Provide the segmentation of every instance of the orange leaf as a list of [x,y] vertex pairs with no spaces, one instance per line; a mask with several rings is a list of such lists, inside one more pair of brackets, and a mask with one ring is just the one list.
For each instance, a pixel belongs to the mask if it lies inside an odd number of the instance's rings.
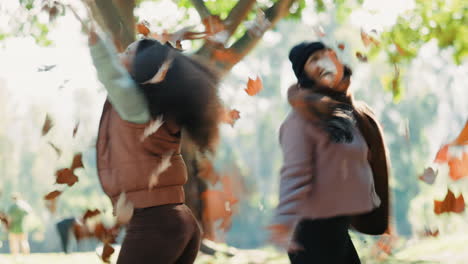
[[149,23],[145,20],[144,20],[136,25],[137,31],[140,35],[141,34],[145,36],[148,36],[150,34]]
[[57,191],[53,191],[44,196],[44,199],[47,200],[53,200],[57,198],[57,197],[63,192],[59,191],[55,190]]
[[375,46],[379,46],[380,43],[374,38],[362,30],[361,31],[361,38],[366,48],[367,47],[371,44],[374,44]]
[[112,254],[113,254],[115,250],[114,249],[109,243],[105,243],[103,249],[101,257],[104,262],[106,263],[110,263],[110,259],[109,259]]
[[72,164],[70,168],[71,171],[73,171],[78,168],[84,168],[82,161],[82,153],[79,153],[75,154],[75,155],[73,159]]
[[463,153],[462,159],[456,158],[458,157],[453,157],[448,161],[449,171],[449,175],[451,179],[455,181],[465,177],[468,177],[468,153]]
[[449,188],[446,196],[443,201],[439,201],[435,200],[434,203],[434,213],[438,215],[444,213],[448,213],[452,212],[457,213],[461,213],[464,211],[465,207],[464,199],[462,194],[457,198],[455,198],[455,196],[452,191]]
[[214,221],[232,216],[232,212],[230,206],[229,200],[225,193],[221,191],[215,190],[207,190],[201,194],[201,198],[205,207],[203,213],[203,218],[209,221]]
[[86,222],[87,219],[91,218],[100,214],[101,214],[100,210],[97,209],[91,210],[88,209],[85,213],[83,217],[83,222]]
[[338,47],[340,50],[344,50],[345,49],[345,45],[343,43],[339,43],[338,46]]
[[458,136],[454,141],[452,144],[455,145],[467,145],[468,143],[468,122],[467,120],[464,127]]
[[46,135],[50,130],[53,126],[53,122],[47,113],[46,118],[46,119],[43,125],[42,130],[42,136]]
[[249,79],[247,84],[247,88],[244,90],[246,91],[248,95],[253,96],[257,94],[263,89],[263,85],[261,80],[260,77],[256,76],[258,77],[254,80],[250,78]]
[[368,58],[360,52],[356,52],[356,56],[359,61],[364,62],[368,62]]
[[226,110],[225,108],[223,115],[222,122],[229,124],[232,126],[234,126],[235,122],[240,118],[240,113],[239,111],[234,109],[232,110]]
[[439,235],[439,231],[438,229],[434,231],[430,230],[431,229],[426,228],[423,235],[426,237],[432,236],[433,237],[437,237]]
[[407,55],[407,53],[403,48],[402,49],[400,45],[395,42],[394,43],[394,44],[397,50],[400,55],[405,56]]
[[78,177],[73,174],[72,170],[71,170],[67,168],[63,168],[65,169],[58,170],[56,173],[56,183],[59,184],[66,184],[71,187],[72,186],[78,181]]
[[449,145],[447,144],[441,147],[441,148],[436,155],[434,162],[437,163],[443,163],[448,162],[449,157],[448,154]]
[[200,178],[210,182],[213,186],[214,185],[218,182],[219,178],[219,176],[215,171],[212,162],[207,159],[205,159],[198,163],[199,167],[199,170],[198,175]]
[[223,21],[221,20],[219,16],[215,15],[210,15],[212,16],[205,17],[202,21],[205,27],[205,30],[206,34],[210,34],[211,35],[215,34],[224,30],[225,28]]

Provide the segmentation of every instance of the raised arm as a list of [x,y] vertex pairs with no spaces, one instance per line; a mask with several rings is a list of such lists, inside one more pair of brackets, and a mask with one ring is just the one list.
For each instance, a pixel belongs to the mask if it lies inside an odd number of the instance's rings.
[[92,59],[97,71],[98,78],[108,92],[108,97],[111,103],[118,113],[121,118],[127,121],[135,123],[147,123],[151,118],[146,99],[139,89],[128,72],[119,61],[115,47],[107,39],[99,38],[93,31],[90,35],[90,48]]

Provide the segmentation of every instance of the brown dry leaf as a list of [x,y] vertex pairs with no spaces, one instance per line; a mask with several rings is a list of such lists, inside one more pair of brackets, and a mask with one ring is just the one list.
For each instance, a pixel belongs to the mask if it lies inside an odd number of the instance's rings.
[[366,56],[360,52],[356,52],[356,56],[359,61],[364,62],[368,62],[368,60],[367,56]]
[[108,228],[101,222],[100,222],[95,225],[94,232],[94,236],[102,242],[105,243],[116,243],[116,239],[120,230],[120,225],[117,224],[110,228]]
[[222,122],[229,124],[233,127],[235,123],[240,117],[240,112],[237,110],[236,109],[230,110],[225,109],[223,113],[222,120]]
[[437,229],[434,231],[430,230],[432,229],[426,228],[424,231],[423,236],[428,237],[437,237],[439,234],[439,230]]
[[395,44],[396,49],[400,55],[405,56],[407,55],[407,53],[400,45],[395,42],[394,41],[394,46]]
[[198,175],[200,178],[205,180],[209,182],[213,185],[215,185],[219,180],[219,175],[217,174],[211,161],[207,159],[204,159],[198,163],[199,168],[198,169]]
[[45,121],[42,128],[42,136],[46,135],[50,130],[53,126],[53,122],[51,118],[50,118],[48,114],[47,113]]
[[390,235],[382,235],[376,244],[379,249],[384,252],[388,255],[390,255],[392,252],[393,247],[395,238]]
[[148,36],[150,33],[151,32],[149,28],[150,27],[149,23],[145,20],[142,21],[136,25],[137,32],[140,34],[145,35],[143,36]]
[[162,82],[165,78],[166,75],[172,64],[173,60],[173,58],[169,58],[164,62],[155,74],[151,79],[144,82],[141,84],[156,84]]
[[116,204],[116,219],[118,224],[123,225],[127,224],[133,216],[133,212],[134,208],[132,203],[126,199],[126,195],[123,191],[120,195],[118,200]]
[[452,191],[449,188],[446,196],[443,201],[434,200],[434,213],[438,215],[444,213],[448,213],[452,212],[457,213],[461,213],[464,211],[465,207],[464,199],[462,194],[457,198],[455,198],[455,196]]
[[452,143],[454,145],[468,145],[468,119],[464,127],[458,136]]
[[83,222],[86,222],[87,220],[88,219],[98,215],[101,214],[100,210],[96,209],[92,210],[88,209],[83,216]]
[[201,198],[205,206],[203,212],[203,217],[205,220],[213,222],[218,220],[227,218],[232,216],[232,212],[230,209],[230,203],[228,198],[223,191],[215,190],[207,190],[201,194]]
[[151,121],[147,127],[145,127],[145,128],[142,135],[141,134],[140,141],[142,142],[149,136],[156,132],[163,124],[164,123],[162,114],[156,118],[157,119]]
[[379,46],[380,44],[380,42],[376,40],[376,39],[365,32],[361,29],[361,38],[365,46],[366,47],[367,47],[372,44],[376,45],[374,46]]
[[73,130],[73,137],[75,137],[77,133],[80,123],[79,121],[78,121],[75,126]]
[[73,174],[72,170],[71,170],[67,168],[63,168],[65,169],[58,170],[56,173],[56,183],[59,184],[66,184],[71,187],[72,186],[77,182],[78,182],[78,177]]
[[82,153],[77,153],[73,158],[73,160],[70,169],[73,173],[75,169],[80,168],[84,168],[84,166],[82,162]]
[[4,224],[4,225],[8,230],[9,224],[9,220],[8,215],[2,212],[0,212],[0,222]]
[[103,249],[103,251],[101,256],[102,260],[106,263],[110,263],[110,257],[114,252],[115,251],[113,247],[108,243],[105,243]]
[[47,200],[53,200],[57,198],[62,192],[57,190],[56,190],[54,191],[53,191],[44,196],[44,199]]
[[248,31],[249,36],[253,37],[254,38],[262,36],[266,30],[267,31],[270,27],[271,23],[266,17],[264,12],[259,8],[257,11],[257,14],[255,20],[251,21],[244,22],[244,24]]
[[263,85],[261,80],[259,76],[256,76],[258,77],[254,80],[250,78],[248,79],[247,88],[244,90],[246,91],[248,95],[253,96],[257,94],[263,89]]
[[159,179],[159,175],[165,171],[170,167],[171,163],[172,152],[165,154],[161,159],[160,163],[157,166],[152,172],[150,178],[148,187],[150,190],[154,188],[158,183]]
[[82,239],[95,236],[94,235],[93,232],[90,231],[88,227],[81,222],[79,221],[75,221],[72,228],[73,228],[73,233],[75,237],[76,240],[79,241]]
[[59,158],[61,156],[62,152],[60,149],[51,142],[49,141],[48,143],[55,151]]
[[205,27],[205,33],[209,35],[213,35],[224,30],[225,30],[225,26],[223,22],[218,15],[211,15],[211,16],[205,17],[202,21],[202,22]]
[[435,170],[431,167],[429,167],[424,170],[424,172],[419,177],[420,180],[427,183],[428,184],[432,184],[436,181],[435,180],[438,173],[438,171],[433,171]]
[[435,158],[434,163],[443,163],[448,162],[449,158],[448,149],[449,151],[449,145],[447,144],[441,147],[437,153]]
[[461,159],[457,157],[451,157],[448,162],[449,170],[449,175],[452,180],[456,181],[462,178],[467,177],[468,177],[468,153],[466,152],[462,155]]

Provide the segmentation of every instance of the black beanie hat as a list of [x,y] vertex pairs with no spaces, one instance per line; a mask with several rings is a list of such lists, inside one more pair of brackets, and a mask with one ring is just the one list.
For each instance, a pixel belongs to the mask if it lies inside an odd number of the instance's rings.
[[315,83],[311,80],[304,74],[304,66],[306,62],[310,55],[317,51],[322,50],[328,48],[321,42],[302,42],[292,48],[289,54],[289,60],[291,61],[293,70],[298,80],[301,85],[309,85]]
[[170,46],[164,45],[159,42],[159,41],[151,39],[142,39],[138,45],[132,67],[132,76],[137,83],[142,83],[152,78],[156,73],[162,65],[167,58],[169,53],[172,49]]

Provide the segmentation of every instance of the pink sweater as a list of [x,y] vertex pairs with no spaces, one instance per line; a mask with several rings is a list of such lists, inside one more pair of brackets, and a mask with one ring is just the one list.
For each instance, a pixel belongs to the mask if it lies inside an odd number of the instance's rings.
[[368,147],[363,137],[357,128],[353,130],[354,138],[351,143],[334,143],[330,141],[327,134],[314,122],[306,120],[293,109],[280,128],[280,141],[284,162],[281,171],[279,204],[274,219],[274,224],[282,224],[292,229],[298,221],[304,218],[311,219],[326,218],[343,215],[350,215],[368,212],[380,205],[380,200],[375,191],[372,173],[367,157],[368,153]]

